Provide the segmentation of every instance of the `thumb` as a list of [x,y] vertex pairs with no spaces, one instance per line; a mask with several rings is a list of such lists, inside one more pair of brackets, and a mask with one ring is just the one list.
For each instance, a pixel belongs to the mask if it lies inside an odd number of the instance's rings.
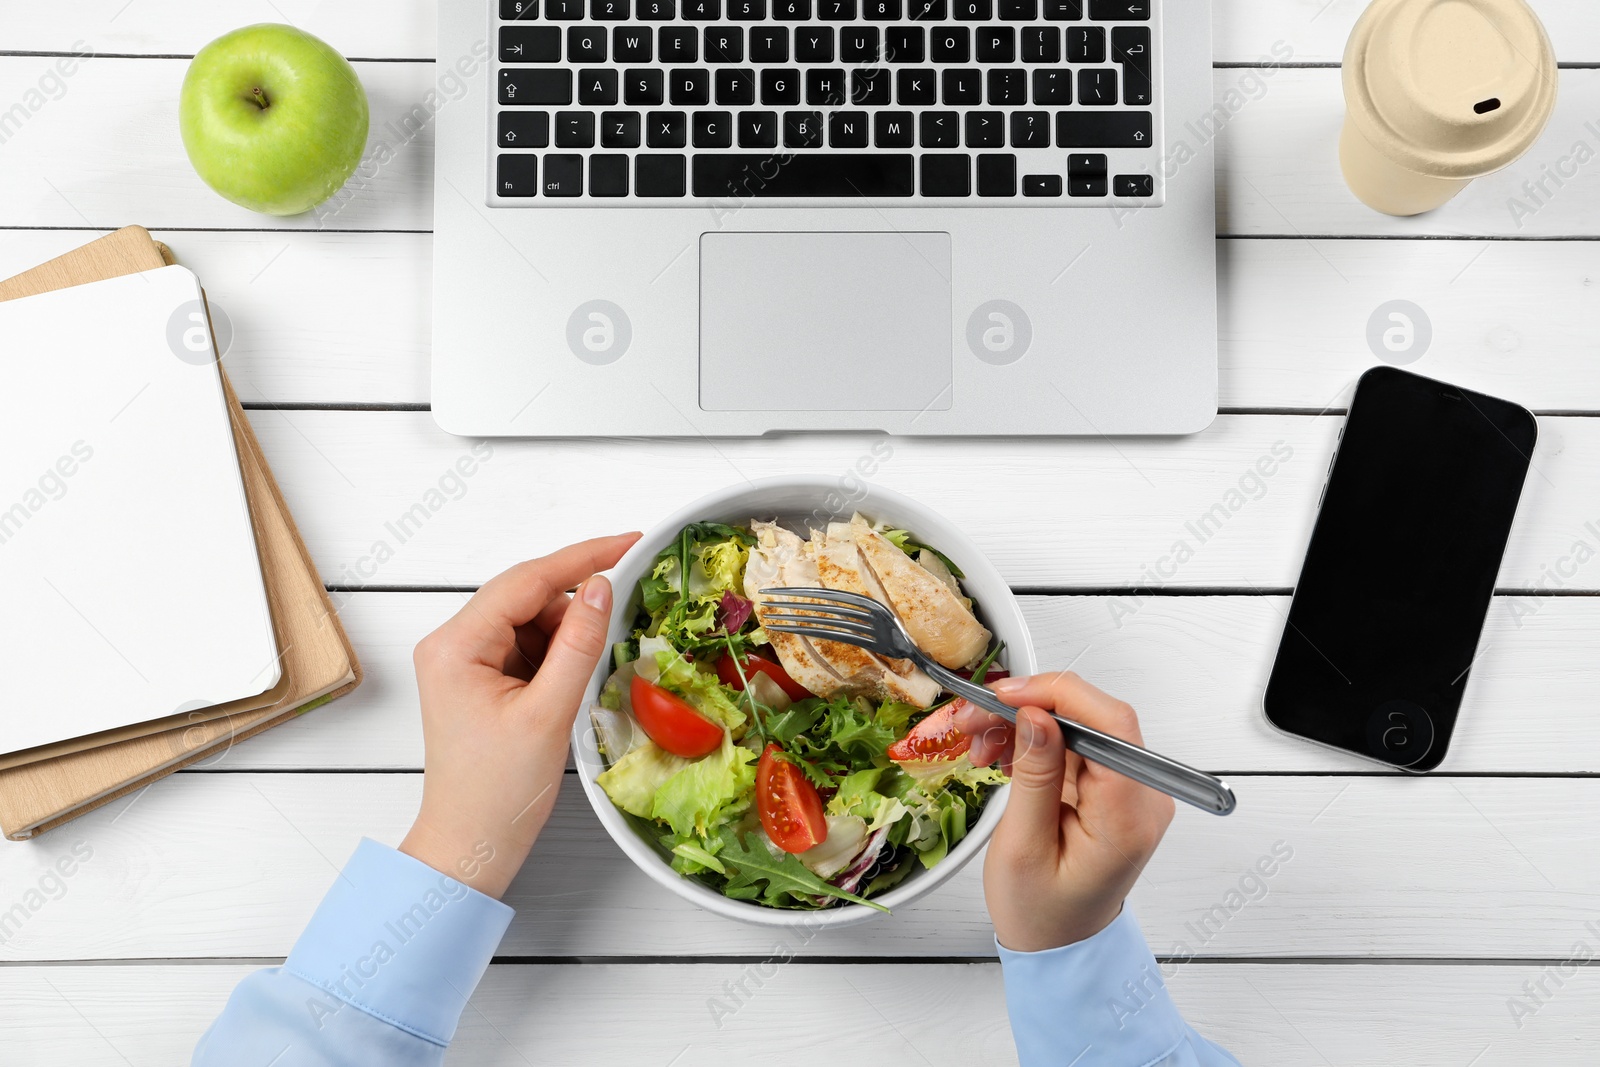
[[568,723],[574,716],[601,656],[605,651],[612,596],[611,586],[605,577],[594,575],[579,586],[548,645],[543,661],[528,688],[541,714],[559,714]]
[[1016,749],[1011,778],[1011,791],[1002,822],[1029,841],[1053,841],[1060,825],[1062,791],[1065,772],[1065,744],[1060,728],[1047,713],[1036,707],[1026,706],[1018,709]]

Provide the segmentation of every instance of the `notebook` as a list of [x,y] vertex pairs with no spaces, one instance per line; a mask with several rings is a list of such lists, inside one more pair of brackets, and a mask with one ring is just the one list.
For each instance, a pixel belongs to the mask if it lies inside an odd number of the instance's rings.
[[[361,682],[361,667],[315,571],[251,429],[223,373],[223,383],[257,535],[269,597],[280,636],[285,694],[272,706],[176,726],[161,733],[129,739],[12,770],[0,770],[0,827],[10,839],[23,840],[140,789],[184,766],[201,761],[224,764],[233,744],[348,693]],[[0,281],[0,301],[123,274],[155,269],[173,261],[171,254],[140,227],[127,227],[9,280]]]
[[279,655],[222,385],[195,276],[175,266],[0,303],[0,335],[6,338],[7,357],[0,364],[5,409],[0,421],[0,581],[9,605],[0,622],[0,751],[10,752],[261,695],[280,681]]

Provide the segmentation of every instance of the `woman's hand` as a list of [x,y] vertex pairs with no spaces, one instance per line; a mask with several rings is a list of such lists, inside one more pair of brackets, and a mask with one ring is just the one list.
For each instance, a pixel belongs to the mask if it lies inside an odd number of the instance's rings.
[[992,687],[1005,702],[1019,708],[1015,732],[999,717],[967,704],[957,716],[956,726],[975,740],[969,754],[975,763],[1009,762],[1012,781],[1008,805],[988,847],[984,875],[986,900],[1000,944],[1015,951],[1037,951],[1075,943],[1100,932],[1118,916],[1125,896],[1156,849],[1175,811],[1169,797],[1067,751],[1060,729],[1044,708],[1138,745],[1143,743],[1134,709],[1068,672],[998,680]]
[[570,729],[598,660],[605,653],[612,594],[609,582],[595,573],[613,566],[640,535],[632,533],[587,541],[513,567],[487,582],[455,616],[420,642],[414,654],[422,714],[426,757],[421,809],[400,850],[491,897],[501,896],[522,864],[553,807],[566,762]]

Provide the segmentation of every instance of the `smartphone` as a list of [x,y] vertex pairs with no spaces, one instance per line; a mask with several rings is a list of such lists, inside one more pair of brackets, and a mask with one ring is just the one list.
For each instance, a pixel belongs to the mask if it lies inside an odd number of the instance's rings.
[[1269,723],[1285,733],[1418,773],[1436,768],[1446,755],[1537,436],[1536,418],[1522,406],[1393,368],[1380,366],[1361,376],[1339,441],[1262,704]]

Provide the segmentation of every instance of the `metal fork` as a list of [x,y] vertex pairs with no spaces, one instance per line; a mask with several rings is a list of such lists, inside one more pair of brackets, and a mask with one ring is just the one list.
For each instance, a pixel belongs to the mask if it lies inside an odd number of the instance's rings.
[[[768,601],[761,614],[761,624],[767,630],[853,645],[889,658],[910,660],[947,690],[1014,723],[1017,710],[999,699],[992,691],[965,679],[937,663],[917,646],[893,611],[878,601],[855,593],[822,588],[780,587],[761,590],[786,599]],[[1236,808],[1236,799],[1230,787],[1220,779],[1151,751],[1055,714],[1069,750],[1163,793],[1215,815],[1228,815]],[[776,613],[775,607],[805,614]]]

